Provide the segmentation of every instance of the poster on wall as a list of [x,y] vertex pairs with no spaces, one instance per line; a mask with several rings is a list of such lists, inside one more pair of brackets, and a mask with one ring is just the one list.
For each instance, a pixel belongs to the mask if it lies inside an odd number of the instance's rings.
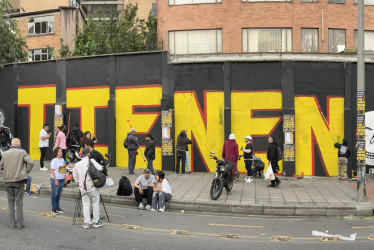
[[283,131],[286,132],[294,132],[295,130],[295,119],[294,115],[283,115]]
[[294,145],[286,145],[285,143],[284,148],[284,153],[283,151],[284,155],[284,161],[295,161],[295,154]]
[[173,110],[170,110],[166,111],[162,111],[161,114],[161,118],[162,138],[162,155],[164,156],[173,155],[173,142],[171,136],[172,130]]
[[57,127],[62,126],[63,124],[63,118],[62,109],[62,105],[55,105],[54,123],[54,142],[57,135]]
[[365,93],[362,91],[358,91],[357,94],[357,130],[356,134],[357,146],[357,164],[361,166],[365,165],[366,154],[365,145]]

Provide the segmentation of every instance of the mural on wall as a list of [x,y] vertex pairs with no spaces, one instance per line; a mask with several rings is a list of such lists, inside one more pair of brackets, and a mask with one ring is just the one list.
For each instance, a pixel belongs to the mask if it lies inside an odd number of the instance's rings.
[[365,117],[365,133],[366,131],[365,137],[366,157],[366,165],[373,166],[374,166],[374,111],[369,111],[371,112],[366,112]]
[[[181,130],[187,130],[187,135],[192,141],[192,145],[189,146],[189,152],[191,167],[191,171],[211,172],[215,172],[216,164],[214,160],[209,159],[209,152],[214,151],[219,158],[221,156],[224,139],[224,95],[223,91],[204,91],[204,107],[202,108],[199,102],[195,91],[176,91],[174,94],[175,120],[175,137],[176,139]],[[197,157],[195,153],[199,154]]]
[[334,147],[334,143],[341,142],[344,136],[344,97],[327,97],[327,114],[325,118],[317,99],[315,96],[297,96],[295,99],[295,113],[296,161],[296,175],[301,175],[301,171],[306,175],[312,176],[316,175],[315,157],[318,153],[321,160],[324,173],[327,176],[337,176],[338,169],[337,166],[338,163],[337,152]]
[[[93,87],[87,87],[71,88],[67,88],[66,93],[66,109],[71,110],[78,110],[80,117],[80,127],[83,132],[90,131],[92,136],[97,136],[97,130],[96,125],[98,121],[104,119],[104,122],[107,123],[107,117],[100,117],[98,114],[98,110],[104,110],[108,108],[109,94],[109,86],[97,86]],[[104,155],[108,152],[108,146],[106,142],[103,143],[98,137],[98,141],[94,148]],[[74,123],[71,122],[70,127],[70,131],[73,127]]]
[[42,128],[46,120],[46,106],[54,106],[56,102],[56,85],[31,85],[27,86],[18,86],[18,107],[26,107],[28,110],[28,124],[23,126],[28,130],[28,138],[29,152],[32,159],[36,159],[40,158],[39,139],[39,133]]
[[[147,133],[151,132],[155,125],[160,119],[161,112],[160,108],[162,96],[162,89],[161,85],[144,85],[142,86],[125,86],[116,88],[116,144],[117,166],[126,167],[128,166],[128,151],[124,148],[123,143],[130,129],[130,125],[136,129],[141,150],[144,152],[145,146],[145,142],[144,138]],[[156,148],[156,158],[153,163],[153,165],[155,170],[160,170],[162,162],[161,149],[161,142],[155,140]],[[139,152],[136,163],[136,168],[146,168],[146,165],[142,158],[142,154]],[[155,128],[161,135],[161,126]],[[143,111],[151,108],[152,111]]]

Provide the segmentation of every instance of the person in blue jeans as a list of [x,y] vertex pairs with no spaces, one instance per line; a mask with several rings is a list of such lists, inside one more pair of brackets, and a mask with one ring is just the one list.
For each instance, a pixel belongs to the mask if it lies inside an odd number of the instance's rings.
[[32,193],[30,191],[31,183],[32,179],[31,175],[28,175],[28,178],[26,184],[25,194],[27,195],[31,195]]
[[[53,150],[53,159],[51,163],[51,176],[50,180],[51,182],[52,192],[51,197],[52,209],[51,213],[55,215],[64,213],[64,212],[60,207],[59,201],[63,190],[64,185],[66,182],[65,174],[66,172],[66,164],[63,157],[63,152],[61,148],[57,147]],[[72,166],[68,165],[71,167],[74,167]]]

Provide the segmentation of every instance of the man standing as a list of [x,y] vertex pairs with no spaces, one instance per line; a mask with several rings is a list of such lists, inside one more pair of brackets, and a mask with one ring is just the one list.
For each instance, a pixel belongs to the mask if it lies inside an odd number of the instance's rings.
[[136,155],[138,154],[137,149],[139,148],[138,139],[135,135],[136,134],[136,130],[135,128],[131,128],[130,131],[127,136],[128,146],[128,164],[129,174],[131,175],[135,174],[134,171],[136,163]]
[[244,137],[246,144],[245,150],[242,146],[241,149],[243,152],[243,156],[245,165],[247,172],[247,176],[245,177],[245,181],[248,183],[252,182],[252,162],[253,158],[252,147],[251,140],[252,142],[252,138],[251,136],[248,136]]
[[235,140],[235,135],[230,133],[229,138],[224,144],[223,147],[222,156],[225,161],[231,162],[234,166],[233,172],[232,173],[233,177],[234,177],[237,171],[237,163],[239,156],[238,149],[238,145]]
[[[142,175],[139,176],[133,185],[134,189],[135,200],[137,201],[139,205],[139,209],[145,210],[143,209],[150,210],[151,208],[153,191],[153,187],[155,182],[155,176],[150,174],[150,169],[145,169]],[[147,205],[145,208],[142,201],[142,199],[146,197],[147,199]]]
[[341,181],[341,172],[343,166],[344,175],[343,178],[343,182],[347,182],[347,171],[348,157],[350,157],[350,151],[348,148],[348,143],[347,139],[344,138],[343,140],[343,144],[335,143],[334,146],[335,148],[339,149],[338,154],[338,181]]
[[177,139],[177,144],[176,148],[177,152],[177,158],[176,173],[178,176],[180,167],[180,162],[182,162],[182,175],[186,174],[185,173],[186,154],[186,153],[188,149],[188,144],[191,144],[191,140],[188,138],[185,130],[182,130],[178,136]]
[[79,180],[79,186],[82,197],[83,208],[84,220],[83,228],[89,229],[90,225],[90,205],[92,205],[93,211],[93,227],[96,228],[102,227],[103,225],[101,221],[99,221],[100,217],[99,206],[100,197],[100,193],[98,189],[94,185],[92,180],[89,174],[87,173],[89,165],[90,160],[94,166],[100,171],[104,168],[94,160],[89,158],[90,156],[90,152],[88,148],[82,149],[82,160],[75,164],[73,171],[73,176],[74,180]]
[[[3,156],[0,162],[0,167],[4,169],[3,176],[6,187],[8,197],[9,217],[9,227],[12,229],[16,228],[21,229],[25,227],[23,223],[23,202],[24,186],[25,182],[28,178],[28,173],[32,170],[34,162],[28,154],[21,147],[21,142],[18,138],[14,138],[11,142],[11,148],[7,151],[3,153]],[[15,216],[15,204],[16,206],[17,216]]]
[[147,160],[148,165],[147,168],[151,171],[152,175],[155,175],[155,172],[153,166],[153,161],[155,158],[155,145],[153,137],[151,133],[148,133],[145,138],[147,142],[146,144],[146,148],[145,149],[144,154]]
[[48,133],[49,129],[49,125],[48,124],[44,124],[43,127],[40,132],[39,135],[40,140],[39,141],[39,146],[41,154],[40,159],[40,170],[45,171],[49,170],[45,167],[44,166],[44,162],[47,150],[49,146],[49,139],[51,135],[51,133]]
[[[272,134],[268,139],[269,147],[268,145],[267,158],[270,163],[271,163],[272,169],[274,173],[278,173],[279,169],[278,160],[278,145],[276,141],[275,142],[275,138]],[[275,175],[275,180],[272,180],[268,187],[277,187],[280,183],[281,182]]]

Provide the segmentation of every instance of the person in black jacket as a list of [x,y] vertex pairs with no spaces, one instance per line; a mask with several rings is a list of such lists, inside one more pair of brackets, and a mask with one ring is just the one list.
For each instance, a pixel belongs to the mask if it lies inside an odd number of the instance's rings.
[[144,154],[147,160],[148,166],[147,164],[147,168],[151,171],[152,175],[155,175],[155,172],[153,168],[153,161],[155,158],[155,145],[153,137],[151,133],[148,133],[145,138],[147,142],[146,144],[146,148],[145,149]]
[[131,128],[130,131],[127,136],[128,144],[128,165],[129,173],[130,175],[134,175],[135,173],[134,171],[136,163],[136,157],[138,153],[137,150],[139,149],[139,145],[137,137],[135,136],[136,132],[136,130],[135,128]]
[[185,173],[186,154],[187,149],[188,151],[187,145],[190,144],[191,144],[191,140],[188,138],[185,130],[182,130],[178,136],[177,139],[177,144],[176,148],[177,152],[177,158],[176,173],[178,176],[180,167],[180,161],[182,161],[182,175],[186,174]]
[[[275,142],[275,138],[272,134],[268,139],[269,147],[268,145],[267,158],[270,163],[271,163],[272,169],[274,173],[278,173],[279,169],[278,160],[278,145],[276,141]],[[280,184],[280,180],[275,176],[275,180],[272,180],[268,187],[276,187]]]
[[348,157],[350,157],[350,151],[348,148],[348,143],[347,139],[344,138],[343,140],[343,144],[335,143],[334,146],[335,148],[339,149],[338,154],[338,181],[341,181],[341,175],[342,165],[343,167],[344,174],[343,178],[343,181],[346,182],[347,180],[347,171]]

